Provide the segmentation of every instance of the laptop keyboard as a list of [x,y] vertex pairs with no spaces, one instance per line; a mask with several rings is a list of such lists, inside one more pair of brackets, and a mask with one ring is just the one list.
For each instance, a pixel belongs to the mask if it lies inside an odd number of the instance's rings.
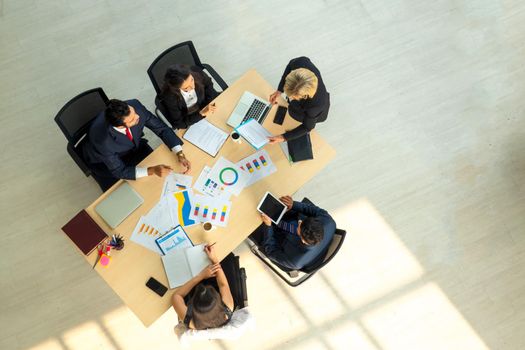
[[258,100],[253,100],[253,101],[251,105],[241,122],[242,123],[246,121],[251,118],[255,119],[255,120],[261,124],[262,124],[270,108],[265,104]]

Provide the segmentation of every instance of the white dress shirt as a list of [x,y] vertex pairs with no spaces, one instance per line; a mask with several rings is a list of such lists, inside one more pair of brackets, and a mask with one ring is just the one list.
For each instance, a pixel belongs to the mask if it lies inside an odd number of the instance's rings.
[[184,99],[185,102],[188,109],[192,107],[196,104],[198,100],[195,89],[192,90],[188,92],[181,90],[180,89],[181,94]]
[[[136,179],[148,176],[147,169],[148,168],[136,167],[135,170],[135,175]],[[183,150],[181,145],[177,145],[172,148],[172,152],[177,153]],[[125,126],[124,128],[112,127],[117,131],[125,135],[126,135],[126,130]],[[133,133],[132,135],[131,129],[129,129],[130,133],[134,139]]]

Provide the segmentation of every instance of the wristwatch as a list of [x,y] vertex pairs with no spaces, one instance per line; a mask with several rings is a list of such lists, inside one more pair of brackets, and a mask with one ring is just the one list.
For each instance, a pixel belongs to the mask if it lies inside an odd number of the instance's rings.
[[185,156],[182,150],[176,153],[176,155],[180,158],[185,158]]

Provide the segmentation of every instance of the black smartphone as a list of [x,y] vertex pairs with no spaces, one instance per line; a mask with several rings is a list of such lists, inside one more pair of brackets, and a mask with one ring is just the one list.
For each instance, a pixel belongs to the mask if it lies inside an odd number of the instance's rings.
[[282,106],[278,106],[278,108],[273,121],[275,124],[282,125],[284,121],[285,116],[287,111],[287,108]]
[[162,297],[166,293],[168,288],[152,277],[147,281],[146,286]]

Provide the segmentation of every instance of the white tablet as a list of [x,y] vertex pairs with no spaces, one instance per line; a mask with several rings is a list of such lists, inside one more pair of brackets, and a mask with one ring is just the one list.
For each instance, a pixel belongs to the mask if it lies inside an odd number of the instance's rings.
[[273,223],[278,224],[284,214],[287,210],[287,206],[280,201],[274,196],[270,192],[266,192],[259,204],[257,208],[258,211],[266,215],[270,218]]

